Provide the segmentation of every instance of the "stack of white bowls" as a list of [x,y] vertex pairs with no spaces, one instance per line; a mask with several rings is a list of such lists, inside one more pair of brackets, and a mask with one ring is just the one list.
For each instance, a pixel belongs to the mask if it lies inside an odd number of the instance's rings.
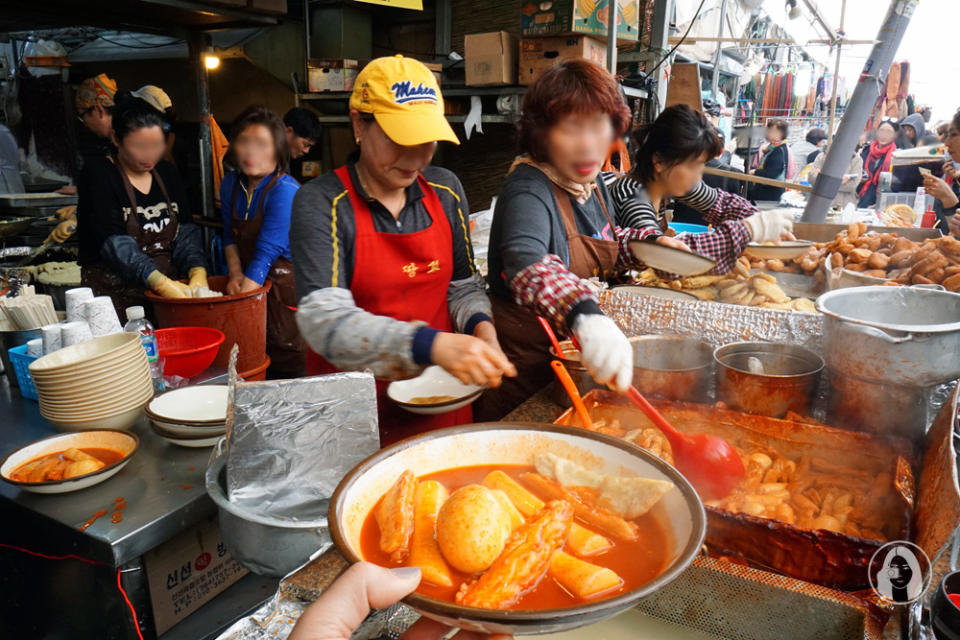
[[38,359],[29,365],[29,371],[37,389],[41,414],[60,430],[111,429],[129,429],[142,414],[144,405],[154,396],[149,364],[138,334],[123,332],[97,338],[61,349]]
[[213,446],[226,432],[226,417],[228,401],[228,385],[198,385],[168,391],[157,396],[144,408],[155,433],[172,444],[185,447],[204,447]]

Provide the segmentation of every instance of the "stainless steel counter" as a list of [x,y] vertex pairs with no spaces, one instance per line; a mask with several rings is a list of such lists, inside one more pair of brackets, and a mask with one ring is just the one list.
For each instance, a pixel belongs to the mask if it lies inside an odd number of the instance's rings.
[[[205,491],[203,478],[210,448],[189,449],[168,444],[152,432],[144,417],[130,430],[140,437],[140,446],[126,467],[113,477],[96,486],[76,492],[59,495],[43,495],[24,492],[6,482],[0,482],[0,512],[11,512],[24,527],[36,525],[38,534],[56,540],[59,547],[68,543],[72,552],[118,567],[136,558],[182,531],[214,515],[215,507]],[[37,402],[24,398],[3,379],[0,383],[0,455],[33,441],[58,433],[56,429],[40,415]],[[127,504],[121,523],[112,523],[110,513],[98,519],[84,531],[77,530],[100,509],[111,511],[117,497],[123,497]],[[48,547],[41,550],[48,553],[59,551]]]

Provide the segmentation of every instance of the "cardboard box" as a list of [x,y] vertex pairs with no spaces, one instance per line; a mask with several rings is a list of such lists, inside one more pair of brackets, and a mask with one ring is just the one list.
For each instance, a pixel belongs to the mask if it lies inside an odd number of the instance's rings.
[[465,84],[469,86],[484,86],[511,85],[517,83],[517,70],[518,38],[504,31],[486,33],[468,34],[465,37]]
[[226,549],[215,520],[209,520],[144,554],[144,559],[155,626],[158,637],[215,597],[248,573],[247,569],[234,560]]
[[335,60],[327,60],[309,59],[308,64],[308,88],[310,92],[347,91],[352,91],[355,79],[359,71],[360,65],[358,61],[349,59]]
[[[537,36],[587,34],[606,40],[608,29],[609,0],[549,0],[541,2],[527,1],[522,5],[522,36],[527,37]],[[634,42],[638,40],[639,30],[639,0],[620,0],[617,17],[617,42]]]
[[598,40],[585,36],[568,36],[564,37],[534,38],[521,38],[520,45],[518,77],[520,85],[528,85],[544,70],[563,60],[580,57],[585,58],[602,66],[606,66],[606,45]]
[[435,78],[438,85],[442,87],[442,79],[443,65],[439,63],[432,63],[421,61],[433,74]]

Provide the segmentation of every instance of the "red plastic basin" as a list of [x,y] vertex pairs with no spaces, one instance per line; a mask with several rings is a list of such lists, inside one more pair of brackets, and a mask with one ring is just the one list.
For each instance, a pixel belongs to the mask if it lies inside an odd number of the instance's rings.
[[164,376],[175,375],[187,378],[200,374],[212,364],[217,355],[220,345],[225,341],[225,334],[217,329],[205,327],[173,327],[155,330],[159,353],[159,357],[164,359]]

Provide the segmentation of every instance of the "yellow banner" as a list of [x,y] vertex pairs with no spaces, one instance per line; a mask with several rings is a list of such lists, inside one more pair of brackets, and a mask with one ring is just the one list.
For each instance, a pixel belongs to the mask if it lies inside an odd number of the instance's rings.
[[355,0],[361,2],[398,8],[417,10],[422,11],[423,9],[423,4],[422,0]]

